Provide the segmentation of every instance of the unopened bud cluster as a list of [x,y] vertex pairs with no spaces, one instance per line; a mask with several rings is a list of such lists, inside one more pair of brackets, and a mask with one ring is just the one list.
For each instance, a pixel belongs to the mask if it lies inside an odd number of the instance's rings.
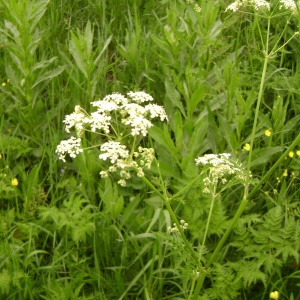
[[[173,223],[173,227],[169,226],[168,228],[168,232],[173,233],[178,233],[179,231],[178,227],[177,227],[176,223]],[[184,220],[180,220],[180,226],[183,231],[187,229],[188,227],[188,222],[187,224]]]

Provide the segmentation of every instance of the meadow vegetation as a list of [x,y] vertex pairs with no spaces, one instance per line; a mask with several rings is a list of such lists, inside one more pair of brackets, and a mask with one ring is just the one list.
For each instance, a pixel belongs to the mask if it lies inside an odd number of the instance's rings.
[[19,300],[184,299],[195,300],[218,299],[300,299],[299,249],[300,245],[299,167],[300,163],[300,113],[299,80],[300,73],[299,2],[290,0],[242,0],[233,2],[226,0],[96,0],[0,0],[0,299]]

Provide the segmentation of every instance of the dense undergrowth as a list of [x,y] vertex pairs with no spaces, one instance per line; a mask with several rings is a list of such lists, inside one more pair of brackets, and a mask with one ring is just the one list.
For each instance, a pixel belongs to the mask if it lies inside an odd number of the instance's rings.
[[[300,42],[298,34],[300,15],[295,1],[237,1],[233,7],[229,1],[139,0],[99,1],[0,0],[0,213],[0,299],[259,299],[300,299],[299,288],[300,211],[299,206],[300,122],[299,73]],[[167,118],[154,119],[146,134],[128,132],[126,127],[131,121],[118,119],[108,125],[108,131],[95,136],[93,131],[84,127],[85,133],[76,131],[67,134],[65,117],[74,113],[86,115],[85,126],[93,123],[94,102],[116,93],[127,96],[130,91],[143,91],[154,98],[153,103],[165,108]],[[131,168],[108,169],[110,163],[100,146],[108,141],[123,142],[130,151],[122,156],[127,163],[139,159]],[[62,162],[56,152],[58,144],[76,135],[81,137],[83,151]],[[151,168],[145,168],[143,152],[138,147],[154,149]],[[121,104],[112,116],[130,114]]]

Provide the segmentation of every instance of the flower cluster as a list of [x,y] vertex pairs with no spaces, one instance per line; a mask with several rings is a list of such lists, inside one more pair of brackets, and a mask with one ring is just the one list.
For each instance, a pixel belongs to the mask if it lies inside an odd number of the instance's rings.
[[77,138],[73,137],[67,140],[61,141],[56,149],[56,153],[61,160],[66,162],[66,154],[73,158],[83,150],[81,146],[81,138],[86,130],[98,134],[106,140],[104,143],[92,147],[99,147],[100,152],[99,159],[111,163],[110,167],[107,170],[99,172],[102,177],[107,177],[111,173],[118,172],[121,178],[118,183],[124,186],[126,182],[131,176],[130,172],[135,169],[138,177],[144,176],[143,168],[149,169],[154,158],[154,150],[140,147],[135,151],[138,136],[144,137],[148,134],[148,129],[153,126],[151,120],[158,117],[161,121],[168,120],[166,113],[163,107],[148,102],[153,101],[153,97],[145,92],[130,92],[125,96],[118,93],[108,95],[103,99],[90,103],[96,110],[90,114],[86,112],[83,108],[77,105],[73,113],[65,117],[64,122],[66,132],[70,133],[70,129],[74,128],[76,132]]
[[[171,233],[178,233],[179,231],[179,230],[176,224],[174,222],[173,227],[169,226],[168,228],[168,232]],[[183,231],[187,229],[188,227],[188,222],[187,224],[184,220],[180,220],[180,226]]]
[[280,5],[279,8],[282,9],[286,9],[291,11],[295,13],[297,12],[297,8],[296,1],[292,0],[281,0],[279,1]]
[[104,144],[100,147],[101,151],[107,151],[99,155],[99,159],[105,160],[109,158],[112,164],[107,170],[100,172],[101,177],[104,178],[108,177],[110,173],[119,173],[121,179],[117,182],[122,186],[126,186],[126,182],[131,176],[131,170],[136,171],[137,177],[143,177],[144,173],[143,169],[145,168],[149,169],[154,159],[154,150],[151,148],[145,148],[139,147],[138,152],[134,152],[133,155],[134,159],[130,156],[128,151],[125,146],[115,142],[110,142]]
[[270,4],[268,1],[262,0],[237,0],[231,4],[227,7],[225,11],[231,10],[231,11],[235,12],[242,8],[247,7],[253,7],[256,11],[261,9],[265,9],[270,10]]
[[245,181],[246,177],[240,165],[229,160],[231,155],[227,153],[220,154],[205,154],[204,156],[196,158],[195,161],[196,165],[205,165],[209,167],[209,173],[208,177],[204,178],[203,181],[205,187],[203,191],[205,193],[211,193],[210,187],[215,185],[221,180],[224,185],[227,181],[226,176],[234,174],[240,180]]
[[193,0],[185,0],[188,2],[186,3],[192,4],[195,11],[199,13],[201,12],[201,7]]
[[71,137],[70,139],[61,141],[59,145],[58,145],[56,149],[56,153],[58,154],[59,159],[60,159],[65,162],[66,162],[65,158],[66,154],[69,154],[70,157],[75,158],[77,155],[78,154],[84,150],[82,149],[81,148],[81,139],[79,138]]

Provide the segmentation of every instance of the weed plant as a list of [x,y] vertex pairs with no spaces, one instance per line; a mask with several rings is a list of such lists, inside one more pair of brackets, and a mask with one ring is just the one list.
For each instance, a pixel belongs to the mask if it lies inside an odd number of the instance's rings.
[[0,299],[20,300],[123,299],[300,299],[299,288],[300,211],[299,206],[300,121],[299,74],[299,1],[276,0],[242,0],[233,2],[221,0],[161,0],[74,1],[42,0],[0,0],[0,256]]

